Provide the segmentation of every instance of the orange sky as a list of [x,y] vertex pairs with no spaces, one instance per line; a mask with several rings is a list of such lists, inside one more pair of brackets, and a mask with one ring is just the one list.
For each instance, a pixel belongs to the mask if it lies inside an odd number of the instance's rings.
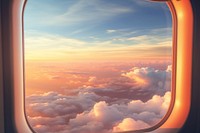
[[62,93],[69,93],[68,91],[72,89],[76,89],[85,86],[101,87],[101,85],[105,84],[111,79],[115,77],[120,77],[122,73],[128,71],[133,67],[138,66],[136,67],[145,66],[151,67],[152,66],[159,69],[166,69],[166,63],[167,61],[169,65],[170,64],[170,60],[164,60],[166,61],[161,60],[149,61],[144,62],[144,61],[138,62],[140,61],[130,62],[125,61],[121,62],[93,62],[57,62],[53,62],[31,61],[26,61],[25,66],[25,75],[26,95],[37,94],[43,93],[51,91],[56,91]]

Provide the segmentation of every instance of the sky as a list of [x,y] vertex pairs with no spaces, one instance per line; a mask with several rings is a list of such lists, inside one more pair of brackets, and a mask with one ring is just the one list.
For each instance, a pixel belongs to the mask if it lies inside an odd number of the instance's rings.
[[27,52],[26,59],[33,60],[64,60],[68,61],[93,60],[105,60],[106,57],[109,60],[132,60],[148,58],[153,59],[162,58],[168,58],[171,54],[171,16],[166,5],[158,3],[149,4],[149,2],[134,0],[127,0],[123,1],[119,0],[94,0],[90,1],[86,0],[61,0],[58,2],[54,0],[43,1],[31,0],[27,3],[24,15],[25,41],[28,45],[25,47]]
[[29,122],[33,129],[39,133],[110,133],[142,129],[153,126],[161,120],[167,111],[170,103],[171,93],[172,50],[172,23],[170,11],[165,3],[155,3],[139,0],[53,0],[28,0],[26,5],[24,14],[25,64],[26,112]]

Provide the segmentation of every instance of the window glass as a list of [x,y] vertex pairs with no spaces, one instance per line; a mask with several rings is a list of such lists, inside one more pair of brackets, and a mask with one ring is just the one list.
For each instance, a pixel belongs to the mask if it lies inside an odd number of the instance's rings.
[[33,129],[39,133],[110,133],[137,130],[151,127],[160,122],[166,113],[170,105],[171,92],[172,50],[172,24],[171,15],[166,3],[157,3],[138,0],[52,0],[28,0],[26,6],[24,13],[24,28],[25,88],[25,98],[26,114],[28,121]]

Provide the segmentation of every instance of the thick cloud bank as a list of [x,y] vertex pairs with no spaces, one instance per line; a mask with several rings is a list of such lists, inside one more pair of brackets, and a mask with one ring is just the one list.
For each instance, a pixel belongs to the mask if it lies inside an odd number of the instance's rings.
[[[112,80],[100,88],[89,86],[85,86],[76,90],[77,93],[73,95],[60,94],[54,91],[39,95],[32,95],[26,98],[26,111],[28,119],[34,130],[35,130],[39,133],[107,133],[126,131],[145,128],[153,125],[160,121],[165,114],[169,106],[171,95],[170,91],[171,77],[171,68],[170,66],[165,70],[157,70],[153,68],[146,67],[142,68],[135,67],[127,72],[122,72],[121,76],[118,79]],[[92,77],[90,82],[93,82],[99,79]],[[144,98],[147,94],[150,98],[146,99]]]

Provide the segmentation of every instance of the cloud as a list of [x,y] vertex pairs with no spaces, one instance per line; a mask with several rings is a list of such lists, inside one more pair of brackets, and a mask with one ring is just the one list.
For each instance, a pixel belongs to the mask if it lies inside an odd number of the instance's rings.
[[25,37],[25,50],[26,54],[25,59],[28,60],[34,59],[39,60],[63,60],[74,61],[79,60],[77,61],[90,60],[124,60],[147,59],[170,58],[172,51],[172,42],[170,36],[162,33],[167,33],[171,29],[166,28],[156,29],[148,31],[145,31],[145,33],[153,33],[150,35],[147,34],[143,35],[126,35],[135,33],[128,31],[127,33],[125,29],[120,29],[116,30],[112,29],[106,31],[109,32],[116,33],[116,35],[107,40],[102,40],[100,39],[96,40],[92,39],[86,40],[69,37],[64,36],[60,35],[51,35],[47,33],[40,33],[36,31],[29,31],[26,33],[27,37]]
[[141,129],[146,128],[155,124],[163,117],[167,110],[167,108],[165,108],[165,102],[169,103],[170,99],[170,92],[167,92],[163,97],[155,95],[153,98],[146,102],[139,101],[133,100],[131,101],[127,104],[116,104],[110,105],[104,101],[99,102],[94,105],[90,112],[86,111],[80,114],[75,118],[70,120],[69,125],[72,125],[72,127],[77,128],[81,128],[81,127],[86,125],[86,123],[96,123],[101,122],[102,127],[103,127],[101,130],[99,129],[95,131],[90,131],[91,133],[93,132],[100,133],[103,128],[104,129],[108,129],[110,131],[111,127],[115,133],[115,131],[124,131]]
[[116,33],[114,34],[110,34],[111,37],[114,42],[121,42],[129,44],[141,44],[156,45],[164,42],[168,42],[168,45],[171,45],[172,39],[171,35],[172,31],[172,28],[170,27],[166,27],[168,28],[163,28],[145,29],[138,30],[128,29],[110,29],[106,30],[106,33]]
[[[90,125],[92,123],[100,123],[97,125],[101,125],[101,126],[100,130],[98,127],[95,131],[94,129],[92,130],[86,131],[89,133],[97,133],[104,132],[105,129],[112,130],[109,128],[111,128],[115,121],[117,121],[121,119],[123,114],[120,112],[115,108],[111,106],[107,106],[109,105],[104,101],[99,101],[101,102],[96,103],[90,111],[86,111],[78,115],[77,116],[76,118],[72,119],[71,118],[68,125],[77,130],[78,129],[84,129],[81,127],[85,127]],[[79,133],[80,130],[78,130],[77,133]],[[88,128],[90,127],[86,127]],[[84,133],[86,133],[85,131]]]
[[149,34],[141,35],[134,36],[125,38],[123,40],[121,39],[122,41],[126,41],[128,44],[128,42],[131,43],[129,42],[136,44],[140,44],[153,45],[157,45],[161,43],[165,43],[165,45],[167,41],[167,44],[171,46],[172,42],[172,39],[170,35],[169,36],[169,32],[171,35],[171,32],[167,31],[163,32],[166,34],[160,33],[162,34],[157,34],[160,32],[152,34],[150,34],[154,31],[153,30],[151,31],[147,31],[147,33],[150,32]]
[[28,115],[28,119],[31,121],[29,121],[35,130],[39,132],[43,132],[45,129],[45,132],[50,132],[61,131],[65,130],[67,124],[68,124],[69,120],[76,117],[76,115],[81,113],[84,111],[89,110],[93,107],[96,102],[108,99],[105,97],[101,97],[93,93],[89,93],[84,92],[84,93],[80,92],[78,95],[74,96],[69,96],[57,93],[58,92],[49,92],[39,95],[32,95],[28,97],[27,96],[26,105],[26,112]]
[[68,96],[56,93],[57,92],[49,92],[41,95],[32,95],[28,97],[27,98],[27,108],[26,112],[32,116],[34,116],[53,117],[68,114],[72,114],[72,118],[73,117],[73,113],[80,113],[81,111],[91,108],[95,103],[97,103],[95,102],[105,97],[101,97],[93,93],[85,92],[84,93],[80,92],[78,95],[74,96]]
[[[56,132],[59,133],[109,133],[121,131],[136,130],[152,126],[159,122],[163,117],[168,109],[171,97],[171,93],[169,88],[165,88],[168,83],[170,87],[171,73],[171,65],[165,69],[157,69],[150,67],[134,67],[128,71],[121,73],[121,77],[116,77],[104,82],[108,83],[100,86],[102,87],[87,86],[73,90],[73,94],[68,95],[66,94],[61,94],[57,92],[47,92],[49,93],[31,95],[26,98],[26,112],[29,122],[33,128],[35,130],[39,133],[47,132],[52,133]],[[95,82],[95,84],[101,83],[97,76],[89,76],[87,82],[90,83]],[[141,80],[145,80],[146,84],[136,81],[138,76]]]
[[134,0],[133,1],[133,2],[142,7],[149,7],[150,6],[151,7],[157,5],[147,0],[140,1]]
[[88,82],[94,83],[97,79],[95,76],[90,76]]
[[129,38],[126,40],[135,41],[145,41],[149,39],[150,37],[146,35],[140,35],[142,36],[137,36]]
[[146,88],[146,87],[150,88],[153,87],[159,90],[162,89],[166,90],[170,90],[171,89],[170,84],[171,86],[171,75],[172,67],[173,66],[169,65],[166,70],[157,70],[153,68],[149,67],[140,67],[142,68],[137,67],[133,67],[130,72],[122,73],[122,77],[123,76],[127,77],[135,81],[137,85],[141,86]]
[[35,31],[30,31],[25,34],[29,35],[25,38],[25,43],[27,44],[25,48],[34,48],[32,49],[39,48],[47,48],[47,46],[49,50],[52,46],[54,46],[53,48],[57,47],[64,46],[67,48],[67,46],[70,47],[74,47],[83,46],[87,43],[83,41],[78,39],[63,37],[65,36],[56,35],[52,35],[47,33],[43,33]]
[[[30,123],[34,129],[38,132],[55,132],[61,133],[65,131],[72,133],[110,133],[114,131],[134,130],[148,127],[153,125],[160,121],[166,112],[168,108],[170,99],[170,92],[166,92],[166,94],[162,97],[155,94],[151,99],[146,102],[143,102],[139,100],[132,100],[127,103],[119,104],[110,104],[106,102],[106,98],[101,98],[93,94],[82,94],[82,96],[77,96],[72,99],[72,97],[59,94],[51,92],[40,96],[34,96],[28,97],[28,101],[33,100],[34,102],[28,106],[28,110],[32,110],[36,113],[27,112],[27,114],[32,114],[28,116],[28,118]],[[50,103],[46,103],[46,99],[55,99],[52,101],[48,100]],[[78,108],[75,106],[77,105],[81,106]],[[78,110],[82,108],[82,111]]]
[[108,33],[114,33],[118,31],[116,30],[110,30],[112,29],[105,31]]
[[151,7],[156,8],[160,8],[160,7],[164,8],[165,6],[165,8],[169,10],[170,9],[166,8],[167,6],[167,4],[163,2],[164,3],[159,2],[161,3],[152,2],[148,0],[141,0],[143,1],[139,0],[133,0],[131,1],[137,4],[137,5],[143,8],[148,8],[146,7],[150,8]]
[[135,99],[133,100],[139,99],[143,101],[146,101],[156,94],[159,95],[164,95],[166,91],[170,91],[171,89],[171,65],[167,66],[166,70],[162,69],[156,69],[152,67],[134,67],[129,70],[125,71],[127,72],[122,72],[120,76],[113,77],[106,80],[101,81],[100,79],[96,78],[94,87],[91,83],[89,86],[84,86],[83,88],[77,89],[77,92],[83,91],[84,92],[92,92],[98,95],[110,97],[112,99],[116,98],[119,100],[113,102],[122,102],[118,99],[123,99],[122,101],[129,99]]
[[103,20],[111,19],[111,18],[121,14],[132,12],[133,12],[133,9],[123,6],[118,5],[113,3],[110,3],[99,0],[94,0],[90,2],[89,2],[85,0],[81,0],[73,4],[72,6],[67,9],[67,11],[62,14],[55,17],[54,21],[47,22],[47,24],[69,24],[78,24],[86,22],[93,23],[101,22]]
[[137,121],[131,118],[124,118],[126,119],[122,119],[124,120],[116,126],[114,127],[113,128],[113,132],[118,132],[129,131],[137,129],[137,130],[142,129],[146,127],[150,127],[149,126],[148,124],[144,122],[139,120]]
[[89,23],[94,25],[105,20],[108,20],[119,15],[132,12],[133,14],[134,10],[133,9],[116,3],[113,3],[101,0],[94,0],[89,2],[86,0],[78,0],[74,1],[62,1],[56,2],[52,1],[47,3],[48,2],[43,2],[31,1],[27,3],[27,7],[25,14],[25,18],[29,18],[24,20],[27,22],[26,26],[32,26],[32,21],[36,22],[37,20],[37,24],[34,26],[40,27],[53,26],[51,25],[62,26],[70,26],[70,29],[73,24],[78,24],[82,25],[84,23]]

